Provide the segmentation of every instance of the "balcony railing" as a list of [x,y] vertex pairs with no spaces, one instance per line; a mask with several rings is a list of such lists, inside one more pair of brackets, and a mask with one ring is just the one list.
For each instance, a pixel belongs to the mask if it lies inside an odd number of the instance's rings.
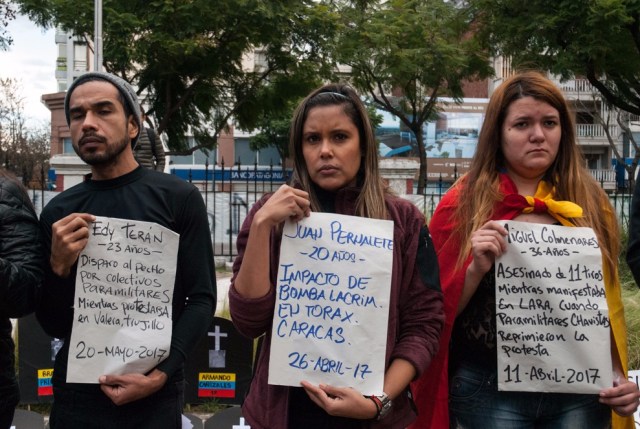
[[[576,136],[584,138],[606,138],[605,130],[601,124],[576,124]],[[617,126],[609,125],[609,133],[615,138],[616,134],[616,130]]]
[[616,177],[616,171],[612,169],[589,169],[591,174],[601,186],[605,189],[611,189],[615,187]]
[[561,82],[559,79],[553,79],[556,83],[561,89],[563,91],[567,93],[593,93],[595,90],[587,79],[573,79]]
[[87,61],[85,60],[75,60],[74,63],[74,71],[78,71],[82,72],[83,71],[87,71]]

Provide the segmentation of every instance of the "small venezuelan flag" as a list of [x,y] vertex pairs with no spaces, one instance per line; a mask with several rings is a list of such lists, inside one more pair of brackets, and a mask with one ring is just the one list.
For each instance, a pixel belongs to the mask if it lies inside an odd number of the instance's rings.
[[53,373],[53,369],[43,369],[38,371],[38,396],[49,396],[53,395],[52,378]]
[[231,398],[235,398],[236,382],[236,374],[232,373],[199,373],[198,393],[198,397],[208,397]]

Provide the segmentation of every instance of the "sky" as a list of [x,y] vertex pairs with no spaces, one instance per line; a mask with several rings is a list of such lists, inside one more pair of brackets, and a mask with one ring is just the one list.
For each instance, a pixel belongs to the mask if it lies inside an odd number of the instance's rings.
[[10,22],[8,26],[8,32],[14,40],[8,51],[0,51],[0,77],[5,78],[9,77],[16,78],[21,88],[21,93],[24,98],[24,112],[27,119],[27,125],[36,126],[50,121],[50,112],[40,101],[41,94],[56,93],[57,85],[55,74],[57,51],[55,41],[55,29],[44,31],[31,22],[25,16],[18,16],[15,20]]

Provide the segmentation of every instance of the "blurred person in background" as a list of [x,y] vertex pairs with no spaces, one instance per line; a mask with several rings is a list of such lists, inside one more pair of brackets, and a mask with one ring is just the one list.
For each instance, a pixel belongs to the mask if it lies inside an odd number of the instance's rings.
[[161,172],[164,172],[166,157],[162,142],[159,136],[153,128],[149,128],[142,125],[145,122],[146,116],[142,110],[142,121],[141,123],[142,129],[138,137],[137,143],[134,144],[134,156],[137,162],[143,167]]
[[38,220],[25,188],[7,171],[0,169],[0,429],[10,429],[15,408],[19,401],[19,388],[15,372],[15,345],[11,335],[12,329],[10,318],[18,318],[35,311],[37,293],[42,280],[42,268],[43,260]]

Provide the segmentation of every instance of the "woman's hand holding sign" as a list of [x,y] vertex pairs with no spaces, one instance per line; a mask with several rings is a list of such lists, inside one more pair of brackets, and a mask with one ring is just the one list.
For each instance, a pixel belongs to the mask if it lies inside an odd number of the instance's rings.
[[467,269],[465,279],[464,288],[458,306],[458,314],[460,314],[476,291],[481,280],[494,264],[496,258],[502,255],[506,249],[506,242],[505,238],[507,231],[499,222],[490,220],[484,224],[481,228],[475,231],[471,235],[471,250],[472,260]]
[[329,415],[359,419],[373,419],[377,414],[377,408],[374,402],[369,399],[353,388],[341,387],[337,387],[321,384],[317,386],[303,380],[301,384],[313,402],[326,411]]
[[623,377],[619,376],[614,382],[614,386],[610,388],[602,390],[600,393],[600,402],[609,406],[620,416],[629,416],[634,414],[638,407],[640,399],[640,393],[637,385],[633,382]]
[[264,205],[258,212],[255,217],[256,222],[262,221],[267,223],[272,227],[288,219],[290,219],[295,222],[310,215],[310,208],[309,193],[283,184]]

